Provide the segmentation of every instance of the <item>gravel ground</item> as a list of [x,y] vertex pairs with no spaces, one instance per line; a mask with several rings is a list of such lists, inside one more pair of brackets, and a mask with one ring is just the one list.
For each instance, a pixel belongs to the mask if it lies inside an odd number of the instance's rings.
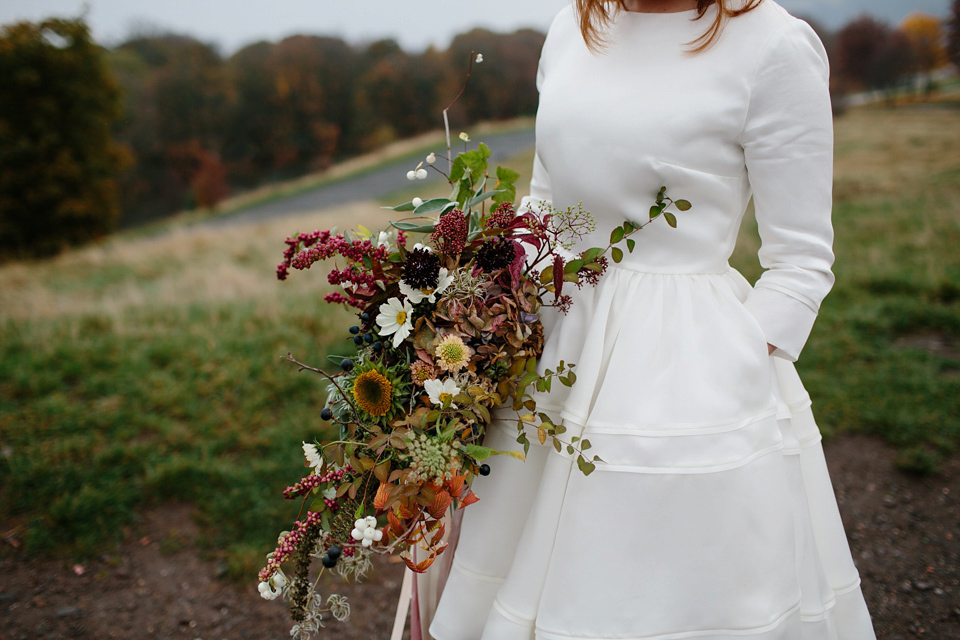
[[[222,570],[213,562],[202,560],[191,541],[196,532],[188,506],[173,505],[145,514],[138,532],[127,540],[117,554],[77,567],[54,561],[27,562],[7,539],[0,561],[0,640],[135,638],[239,639],[288,638],[289,624],[285,607],[278,601],[269,602],[258,597],[253,576],[249,584],[237,585],[217,579]],[[894,451],[879,441],[864,437],[846,436],[827,443],[826,453],[839,503],[879,638],[957,640],[960,630],[960,458],[947,463],[940,475],[917,480],[894,469]],[[336,589],[352,601],[352,618],[345,624],[330,622],[320,637],[347,640],[388,639],[394,616],[404,566],[381,558],[374,577],[360,588],[346,586]],[[161,542],[173,539],[184,541],[177,549]]]

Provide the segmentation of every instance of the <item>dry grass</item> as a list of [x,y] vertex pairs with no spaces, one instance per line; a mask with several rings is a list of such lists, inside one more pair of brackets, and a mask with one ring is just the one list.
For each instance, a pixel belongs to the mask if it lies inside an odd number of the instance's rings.
[[283,238],[295,231],[337,227],[344,229],[354,228],[358,223],[373,228],[381,226],[387,218],[376,202],[361,202],[325,211],[260,223],[219,228],[182,227],[157,237],[131,239],[121,235],[92,246],[69,252],[49,261],[21,262],[0,266],[0,321],[40,319],[96,314],[108,316],[122,328],[124,316],[133,308],[153,306],[183,306],[201,302],[258,301],[267,307],[275,303],[282,289],[289,293],[316,294],[318,285],[325,284],[321,273],[292,278],[281,285],[276,280],[274,267],[282,258]]

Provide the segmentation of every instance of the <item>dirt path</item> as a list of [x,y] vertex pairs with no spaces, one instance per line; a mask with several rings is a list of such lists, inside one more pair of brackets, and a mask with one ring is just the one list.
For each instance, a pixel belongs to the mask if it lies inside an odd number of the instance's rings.
[[[125,543],[119,553],[83,566],[82,574],[58,562],[25,562],[7,544],[0,565],[0,640],[133,638],[242,639],[288,638],[289,623],[283,604],[261,600],[253,582],[240,586],[219,581],[217,563],[201,560],[190,541],[197,531],[186,506],[169,506],[146,515],[137,534]],[[853,552],[863,578],[863,587],[880,639],[954,640],[960,636],[960,458],[946,464],[942,475],[921,480],[898,473],[893,466],[894,450],[875,439],[851,436],[836,439],[826,444],[827,457]],[[380,561],[374,578],[360,589],[345,587],[336,589],[351,599],[352,617],[347,624],[330,623],[320,638],[379,640],[389,637],[402,575],[402,565]],[[158,541],[171,539],[172,530],[184,546],[174,550]]]

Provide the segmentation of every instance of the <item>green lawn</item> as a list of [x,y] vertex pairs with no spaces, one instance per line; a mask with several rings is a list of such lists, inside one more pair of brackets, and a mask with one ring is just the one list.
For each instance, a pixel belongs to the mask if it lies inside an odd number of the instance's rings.
[[[31,553],[79,558],[109,551],[145,507],[164,501],[187,501],[197,506],[209,552],[224,554],[233,575],[249,581],[279,531],[289,526],[297,507],[282,500],[281,489],[299,479],[300,441],[321,434],[319,381],[279,360],[287,352],[320,364],[326,354],[347,351],[350,315],[322,303],[323,273],[294,273],[290,282],[278,283],[272,275],[288,232],[338,225],[380,227],[388,217],[374,202],[284,221],[226,230],[183,228],[157,238],[131,232],[47,261],[0,266],[0,533],[17,535]],[[814,399],[814,409],[824,433],[857,432],[874,434],[899,447],[903,469],[930,473],[960,442],[960,221],[960,110],[909,107],[857,109],[838,119],[835,207],[837,285],[826,301],[798,368]],[[748,218],[733,263],[752,281],[758,276],[756,227]],[[508,162],[529,177],[530,155]],[[397,193],[396,201],[432,194]]]

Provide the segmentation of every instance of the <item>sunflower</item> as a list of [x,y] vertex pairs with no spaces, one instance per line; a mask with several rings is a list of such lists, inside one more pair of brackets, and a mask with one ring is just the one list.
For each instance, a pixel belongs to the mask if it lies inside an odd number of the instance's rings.
[[393,385],[385,376],[375,369],[371,369],[358,375],[354,382],[353,389],[353,395],[358,407],[372,416],[379,417],[386,415],[392,404],[392,397]]
[[333,404],[334,412],[341,420],[350,421],[356,420],[350,410],[351,403],[363,416],[362,422],[385,426],[398,415],[405,411],[412,389],[409,366],[403,362],[389,367],[377,361],[360,358],[354,368],[343,380],[341,384],[346,397]]

